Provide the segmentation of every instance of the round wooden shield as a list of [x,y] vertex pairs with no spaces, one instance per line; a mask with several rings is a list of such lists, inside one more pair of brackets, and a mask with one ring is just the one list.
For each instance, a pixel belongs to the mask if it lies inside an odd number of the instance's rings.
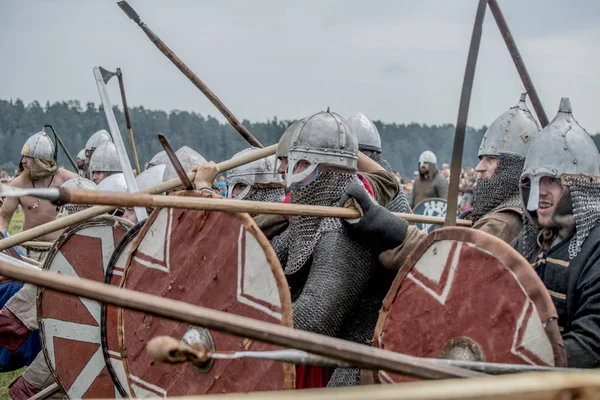
[[[530,264],[505,242],[493,236],[473,229],[452,227],[434,231],[423,240],[400,269],[384,301],[375,332],[374,345],[387,350],[420,357],[457,359],[503,363],[554,366],[565,366],[566,358],[557,322],[557,312],[548,292]],[[404,381],[403,377],[379,370],[376,379],[385,383]]]
[[[39,288],[38,293],[38,318],[45,358],[55,378],[70,399],[114,397],[115,393],[113,382],[109,374],[102,354],[100,329],[101,307],[99,302]],[[43,265],[44,269],[61,274],[104,282],[104,275],[116,246],[131,225],[128,221],[110,216],[103,216],[74,226],[62,234],[50,250]]]
[[[136,239],[122,278],[122,287],[256,319],[291,327],[293,323],[289,290],[280,264],[270,244],[249,215],[164,208],[154,210]],[[154,362],[146,353],[146,345],[151,338],[164,335],[180,339],[191,334],[202,337],[203,342],[218,352],[274,350],[278,347],[251,340],[119,308],[118,329],[121,353],[131,393],[137,397],[195,395],[210,393],[223,393],[291,389],[295,383],[295,366],[283,363],[248,359],[216,360],[200,368],[187,364],[171,365]],[[199,192],[179,192],[178,195],[207,196]]]
[[[440,198],[428,198],[430,199],[425,199],[420,202],[414,207],[413,212],[414,214],[427,216],[440,217],[445,217],[447,212],[447,203],[446,199]],[[442,227],[442,225],[438,225],[422,223],[415,224],[418,229],[426,233],[429,233]]]
[[[126,397],[133,397],[130,392],[121,354],[119,344],[117,331],[106,328],[109,326],[117,326],[117,318],[118,308],[114,306],[103,303],[101,313],[101,339],[104,358],[109,373],[113,380],[116,391],[113,395],[118,398],[119,396]],[[110,260],[105,276],[105,282],[114,286],[120,286],[123,272],[132,248],[134,239],[137,237],[146,220],[139,222],[128,231],[117,246]]]

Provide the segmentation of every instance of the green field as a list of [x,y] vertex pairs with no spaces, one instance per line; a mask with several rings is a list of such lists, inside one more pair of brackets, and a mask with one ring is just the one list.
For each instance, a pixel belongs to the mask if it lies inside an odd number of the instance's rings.
[[[18,376],[24,372],[25,368],[10,372],[0,373],[0,399],[8,399],[8,385]],[[10,223],[9,229],[9,233],[13,235],[19,232],[21,228],[23,221],[24,216],[22,211],[17,211],[14,215]]]

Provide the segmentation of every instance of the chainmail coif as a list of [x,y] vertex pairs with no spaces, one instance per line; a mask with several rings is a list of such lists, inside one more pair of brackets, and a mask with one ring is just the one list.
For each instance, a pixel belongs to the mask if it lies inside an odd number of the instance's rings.
[[[343,229],[341,222],[338,218],[328,218],[304,216],[290,216],[289,226],[284,233],[273,240],[272,245],[282,265],[286,274],[294,274],[301,269],[310,257],[323,232]],[[332,172],[322,172],[315,180],[305,187],[291,190],[291,204],[302,204],[328,206],[336,206],[345,192],[346,187],[353,182],[360,182],[356,175],[352,173]]]
[[522,211],[523,207],[519,188],[520,182],[520,176],[523,170],[525,158],[515,154],[500,153],[499,158],[499,162],[495,172],[490,178],[478,180],[475,190],[475,199],[472,211],[470,214],[473,224],[485,216],[500,209],[509,208],[517,209]]
[[360,150],[361,152],[371,159],[376,162],[387,171],[389,172],[393,172],[393,170],[391,166],[387,161],[387,160],[381,158],[381,153],[377,151],[371,150]]
[[[285,191],[283,187],[260,187],[245,179],[239,177],[231,187],[232,191],[236,183],[242,183],[246,185],[245,189],[239,194],[232,199],[240,200],[257,201],[279,203],[283,202],[285,195]],[[250,213],[251,218],[259,214]]]

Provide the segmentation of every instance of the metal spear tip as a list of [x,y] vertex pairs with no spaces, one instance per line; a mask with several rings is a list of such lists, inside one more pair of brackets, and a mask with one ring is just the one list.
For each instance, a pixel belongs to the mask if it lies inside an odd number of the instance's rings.
[[32,188],[30,189],[14,187],[7,184],[0,184],[0,196],[5,197],[15,197],[32,196],[48,200],[53,201],[58,199],[60,195],[60,190],[57,188],[42,188],[38,189]]
[[137,22],[138,23],[140,22],[140,18],[136,11],[125,1],[121,1],[117,2],[118,5],[129,18]]
[[99,65],[99,69],[101,73],[104,83],[107,84],[108,82],[112,77],[117,75],[116,73],[109,71],[100,66]]

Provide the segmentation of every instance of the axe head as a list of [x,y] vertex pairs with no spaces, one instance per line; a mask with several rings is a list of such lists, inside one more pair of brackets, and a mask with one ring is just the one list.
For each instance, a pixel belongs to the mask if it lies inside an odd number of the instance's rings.
[[104,83],[107,84],[108,82],[112,77],[117,75],[116,73],[109,71],[100,66],[99,69],[101,73]]

